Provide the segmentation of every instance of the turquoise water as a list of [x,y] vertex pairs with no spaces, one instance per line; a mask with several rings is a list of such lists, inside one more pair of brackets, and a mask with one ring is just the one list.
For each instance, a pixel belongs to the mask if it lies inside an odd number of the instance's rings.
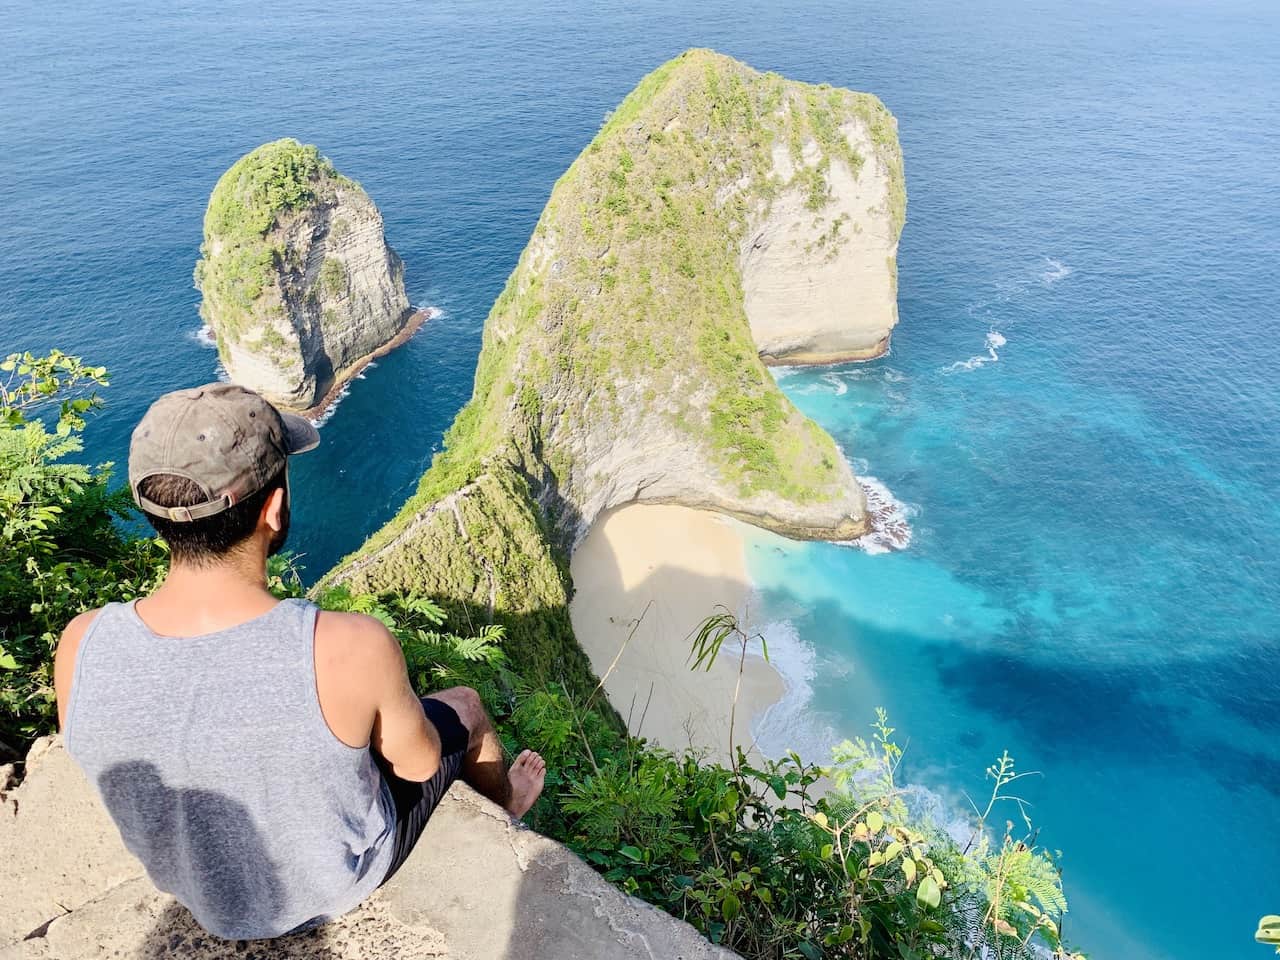
[[812,691],[791,739],[817,750],[830,737],[863,731],[875,705],[886,705],[908,747],[907,774],[957,810],[1001,748],[1044,776],[1027,785],[1046,844],[1064,849],[1072,936],[1102,960],[1266,957],[1250,937],[1258,914],[1280,910],[1280,513],[1274,469],[1280,458],[1280,228],[1280,8],[1271,3],[1065,0],[903,0],[902,4],[384,3],[373,7],[275,2],[80,3],[6,5],[0,32],[0,350],[64,348],[112,368],[108,410],[91,426],[89,455],[122,462],[133,423],[157,392],[213,378],[216,357],[200,344],[191,275],[206,196],[220,172],[257,143],[289,134],[317,144],[376,198],[406,269],[411,300],[445,312],[358,382],[323,429],[323,448],[298,462],[294,544],[318,574],[396,511],[469,392],[482,324],[557,178],[639,76],[689,45],[709,45],[785,75],[877,91],[900,119],[911,199],[900,255],[901,321],[891,357],[861,367],[781,375],[782,386],[906,507],[913,538],[906,551],[873,555],[848,547],[753,541],[751,565],[765,597],[757,613]]

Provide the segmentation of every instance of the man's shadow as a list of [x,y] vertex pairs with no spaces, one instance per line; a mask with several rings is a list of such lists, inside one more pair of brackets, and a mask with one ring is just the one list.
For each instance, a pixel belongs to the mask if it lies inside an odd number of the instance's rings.
[[198,925],[190,912],[174,900],[162,913],[134,957],[138,960],[169,960],[176,957],[198,957],[202,960],[337,960],[337,956],[330,950],[326,930],[321,928],[268,940],[224,940],[213,936]]
[[[151,763],[132,761],[112,766],[100,776],[98,784],[104,804],[133,844],[133,852],[153,868],[152,879],[161,889],[176,889],[184,876],[198,878],[198,887],[186,892],[196,910],[213,930],[226,931],[271,925],[287,908],[287,897],[277,870],[246,807],[215,790],[169,788]],[[164,910],[136,956],[148,960],[197,954],[203,958],[331,958],[323,930],[315,929],[270,940],[229,940],[207,933],[183,905],[174,901]]]

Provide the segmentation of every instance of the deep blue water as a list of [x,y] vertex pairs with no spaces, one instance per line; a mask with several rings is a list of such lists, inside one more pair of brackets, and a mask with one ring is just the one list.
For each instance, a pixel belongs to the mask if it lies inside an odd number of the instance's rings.
[[294,544],[318,574],[396,511],[469,392],[482,324],[557,178],[639,76],[687,46],[711,45],[766,70],[877,92],[899,118],[911,200],[899,259],[902,319],[890,358],[843,370],[782,374],[783,387],[911,510],[914,539],[906,552],[874,556],[844,547],[753,539],[751,565],[766,599],[759,616],[810,653],[812,696],[801,738],[862,732],[875,704],[886,705],[908,746],[907,775],[951,800],[982,790],[982,770],[1003,747],[1044,776],[1027,786],[1046,844],[1064,849],[1071,936],[1102,960],[1266,957],[1250,939],[1257,916],[1280,909],[1280,513],[1273,471],[1280,458],[1280,226],[1280,8],[1269,3],[979,1],[971,3],[624,4],[233,3],[4,4],[0,26],[0,350],[61,348],[111,367],[109,407],[90,428],[90,456],[123,462],[132,424],[158,392],[213,378],[215,355],[195,342],[197,296],[190,283],[206,196],[220,172],[257,143],[287,135],[317,144],[380,204],[413,300],[446,313],[367,374],[324,427],[322,450],[297,462]]

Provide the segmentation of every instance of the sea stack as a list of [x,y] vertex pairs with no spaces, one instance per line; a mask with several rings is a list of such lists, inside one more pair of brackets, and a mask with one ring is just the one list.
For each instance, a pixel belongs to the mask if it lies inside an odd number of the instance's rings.
[[409,328],[415,318],[404,290],[402,261],[385,241],[381,214],[360,185],[340,174],[315,146],[284,139],[262,145],[243,157],[222,175],[211,195],[204,222],[204,239],[194,281],[202,294],[201,315],[214,334],[227,375],[286,409],[318,413],[372,356],[392,346]]
[[[445,446],[400,515],[327,578],[372,593],[406,586],[460,602],[484,616],[555,608],[567,594],[558,565],[606,510],[639,500],[718,511],[791,538],[849,540],[870,530],[866,497],[842,450],[781,392],[765,363],[866,358],[883,349],[896,318],[893,257],[907,202],[895,119],[874,95],[783,79],[708,50],[692,50],[663,65],[640,82],[556,184],[527,247],[487,319],[472,398],[445,436]],[[827,306],[806,327],[804,311],[789,302],[816,284]],[[507,621],[513,632],[528,625],[518,618]]]

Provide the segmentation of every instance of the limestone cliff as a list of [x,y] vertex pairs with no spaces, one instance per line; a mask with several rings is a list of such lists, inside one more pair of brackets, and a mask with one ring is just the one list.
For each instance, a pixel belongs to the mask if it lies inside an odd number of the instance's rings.
[[[840,116],[838,149],[824,155],[813,140],[798,149],[774,143],[771,167],[778,182],[791,185],[780,190],[763,214],[753,217],[742,246],[741,265],[745,309],[761,356],[767,363],[818,364],[870,359],[885,354],[896,319],[896,255],[902,220],[901,162],[891,124],[882,116],[839,111],[848,93],[833,91],[826,94]],[[815,186],[811,180],[820,170],[824,180]]]
[[[869,529],[863,492],[833,440],[783,396],[759,356],[871,354],[893,323],[892,252],[906,202],[894,119],[874,96],[784,80],[709,51],[695,49],[644,77],[555,186],[534,233],[486,323],[473,396],[445,436],[445,447],[399,515],[325,579],[365,591],[418,591],[507,623],[516,656],[527,665],[567,662],[559,668],[590,682],[564,611],[571,588],[563,559],[604,510],[633,500],[666,501],[719,511],[795,538],[849,539]],[[787,302],[794,284],[819,286],[827,309],[799,334],[795,312],[759,308]],[[841,328],[837,306],[855,292],[875,307]]]
[[654,957],[730,960],[736,955],[709,944],[693,927],[617,890],[564,847],[513,822],[506,813],[460,783],[453,786],[433,816],[414,851],[396,875],[357,910],[317,930],[268,941],[221,941],[203,932],[185,909],[150,884],[139,862],[128,853],[96,795],[54,737],[33,746],[22,785],[6,793],[0,767],[0,854],[23,881],[0,884],[0,960],[105,960],[111,958],[214,960],[372,960],[537,960],[548,957],[583,960],[650,960]]
[[194,278],[203,295],[201,314],[216,336],[221,359],[232,379],[260,392],[282,406],[297,410],[317,410],[376,352],[395,341],[412,319],[404,287],[402,261],[385,242],[382,217],[361,186],[338,173],[316,148],[286,139],[263,145],[240,159],[221,177],[212,194],[205,217],[202,253]]

